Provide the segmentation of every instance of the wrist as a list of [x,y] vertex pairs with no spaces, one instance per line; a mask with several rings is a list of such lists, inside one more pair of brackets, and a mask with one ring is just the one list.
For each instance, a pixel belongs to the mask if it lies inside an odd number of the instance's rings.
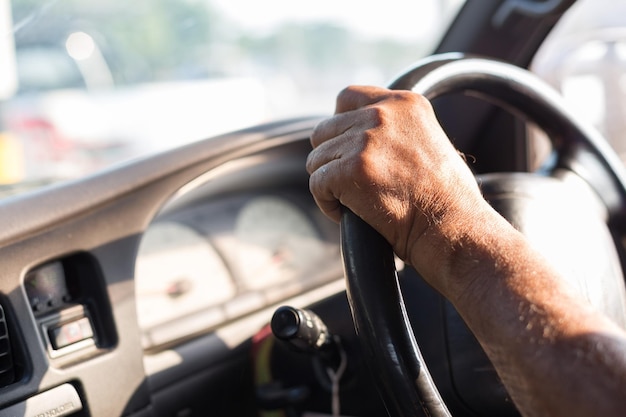
[[455,304],[472,293],[481,291],[482,284],[476,282],[480,277],[496,274],[496,269],[512,267],[506,261],[508,252],[515,251],[515,247],[523,243],[523,237],[485,201],[483,200],[469,205],[460,210],[450,211],[441,222],[431,225],[414,244],[410,253],[410,261],[428,283]]

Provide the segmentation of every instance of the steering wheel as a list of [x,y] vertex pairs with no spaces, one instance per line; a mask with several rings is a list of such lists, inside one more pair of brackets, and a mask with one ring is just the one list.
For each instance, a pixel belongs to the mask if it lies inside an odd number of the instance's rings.
[[[551,139],[556,158],[548,171],[551,176],[557,171],[570,170],[589,184],[606,207],[611,230],[622,236],[626,230],[626,173],[623,165],[610,146],[595,129],[585,125],[568,113],[557,93],[535,76],[523,69],[504,63],[456,54],[446,54],[432,57],[414,67],[391,84],[390,88],[414,91],[432,99],[448,94],[460,92],[477,96],[534,122],[546,132]],[[341,221],[341,238],[346,277],[347,292],[354,323],[387,408],[391,415],[404,417],[425,416],[438,417],[451,416],[425,364],[408,319],[395,268],[394,255],[390,245],[377,232],[348,209],[344,209]]]

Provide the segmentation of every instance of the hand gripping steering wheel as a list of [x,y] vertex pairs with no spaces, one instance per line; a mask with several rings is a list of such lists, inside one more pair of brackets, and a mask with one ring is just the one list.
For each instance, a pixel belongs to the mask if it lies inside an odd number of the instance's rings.
[[[404,74],[391,84],[390,88],[414,91],[432,99],[448,94],[461,92],[477,96],[534,122],[550,136],[557,160],[550,171],[567,169],[584,179],[599,196],[607,209],[609,225],[614,232],[623,235],[626,230],[626,173],[620,160],[607,143],[594,129],[582,124],[565,110],[560,98],[551,88],[529,72],[509,64],[454,54],[446,54],[429,58]],[[404,417],[424,416],[439,417],[451,416],[427,369],[409,322],[397,277],[391,246],[372,228],[346,208],[341,218],[341,238],[348,297],[355,326],[364,346],[364,350],[390,415]]]

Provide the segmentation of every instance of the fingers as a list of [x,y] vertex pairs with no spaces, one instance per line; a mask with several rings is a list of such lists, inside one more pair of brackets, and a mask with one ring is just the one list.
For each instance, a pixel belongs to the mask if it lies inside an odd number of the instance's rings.
[[[325,137],[322,140],[319,132],[324,130],[323,126],[320,128],[316,127],[315,132],[312,136],[311,140],[315,149],[309,153],[306,163],[306,169],[310,175],[309,182],[310,191],[314,197],[317,204],[323,213],[333,220],[339,222],[341,211],[340,196],[335,194],[332,190],[334,190],[336,185],[334,179],[341,168],[342,146],[342,134],[333,137],[334,133],[328,133],[331,137],[327,139],[326,133],[321,133]],[[341,127],[338,131],[344,130]]]
[[309,182],[309,188],[315,200],[321,211],[334,221],[339,222],[341,214],[341,203],[342,193],[346,186],[345,182],[346,180],[344,170],[349,163],[342,158],[345,151],[342,135],[331,140],[325,142],[309,153],[306,163],[306,168],[310,175]]
[[333,116],[318,123],[313,132],[310,139],[312,146],[315,148],[319,147],[324,142],[342,135],[351,129],[356,124],[356,116],[351,112]]
[[337,99],[336,115],[321,122],[316,126],[311,136],[311,143],[314,149],[308,156],[306,167],[310,175],[310,189],[320,209],[329,217],[338,222],[341,215],[341,190],[345,190],[346,185],[343,171],[347,162],[342,160],[343,152],[353,153],[358,146],[355,142],[361,132],[372,127],[378,122],[378,118],[372,116],[370,109],[363,109],[387,98],[390,92],[386,89],[375,87],[348,87],[341,92]]
[[311,142],[314,148],[318,146],[326,141],[342,135],[354,127],[357,122],[361,121],[363,114],[357,111],[384,100],[391,94],[390,90],[376,87],[358,86],[352,86],[346,88],[338,95],[335,116],[320,122],[316,127],[311,137]]
[[311,137],[311,142],[314,149],[329,140],[346,134],[352,130],[365,130],[381,123],[380,115],[375,109],[382,107],[377,105],[389,101],[391,106],[403,105],[399,103],[415,105],[417,109],[428,111],[430,104],[427,99],[407,91],[393,91],[383,88],[367,86],[349,86],[338,95],[335,116],[318,123]]
[[350,86],[340,92],[337,98],[335,114],[343,113],[359,109],[364,107],[381,101],[387,98],[390,92],[390,90],[384,88],[368,86]]
[[337,170],[340,169],[340,163],[338,159],[329,162],[311,173],[309,180],[309,188],[317,204],[323,213],[334,221],[338,223],[341,216],[341,209],[340,196],[334,194],[332,190],[335,189],[333,182],[337,176]]
[[329,141],[324,143],[323,143],[315,149],[309,153],[306,163],[306,169],[309,174],[313,174],[314,172],[333,160],[337,160],[341,158],[341,154],[339,150],[334,149],[334,143],[337,141]]
[[[310,175],[310,189],[322,211],[333,220],[338,221],[341,214],[341,204],[345,204],[358,213],[353,206],[363,204],[364,192],[354,192],[355,184],[360,183],[372,184],[371,176],[377,177],[384,183],[387,177],[392,177],[385,168],[375,168],[368,155],[382,153],[381,161],[389,160],[398,161],[409,158],[404,152],[390,157],[394,148],[408,139],[406,126],[416,119],[414,112],[421,107],[420,100],[411,93],[393,91],[376,87],[348,87],[339,94],[337,101],[337,112],[334,116],[319,123],[315,128],[311,136],[311,142],[314,149],[308,156],[306,168]],[[365,204],[365,212],[371,209]],[[413,131],[409,137],[416,137]],[[385,147],[380,145],[389,142]]]

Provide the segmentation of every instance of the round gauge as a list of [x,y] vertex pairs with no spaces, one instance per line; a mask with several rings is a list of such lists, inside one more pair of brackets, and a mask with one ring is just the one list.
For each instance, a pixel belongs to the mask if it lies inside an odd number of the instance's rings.
[[179,223],[162,222],[151,225],[144,235],[137,260],[135,280],[137,299],[137,309],[139,324],[144,331],[159,325],[228,300],[234,296],[236,290],[229,272],[220,256],[205,238],[194,230]]
[[237,219],[235,233],[239,249],[237,255],[237,264],[243,280],[242,285],[245,289],[261,289],[279,285],[286,282],[301,281],[306,280],[308,273],[318,270],[325,257],[326,247],[310,219],[295,205],[281,198],[268,196],[254,198],[242,208]]

